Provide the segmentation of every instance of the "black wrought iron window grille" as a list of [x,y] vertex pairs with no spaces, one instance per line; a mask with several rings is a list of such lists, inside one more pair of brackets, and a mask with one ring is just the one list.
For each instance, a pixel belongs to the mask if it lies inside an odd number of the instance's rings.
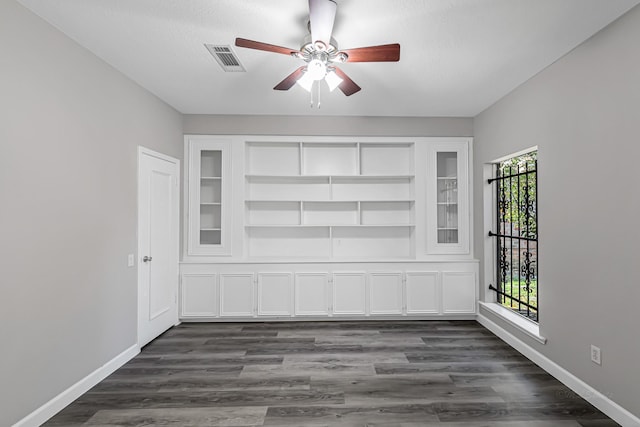
[[496,239],[496,285],[489,285],[490,289],[496,292],[497,301],[502,305],[536,322],[539,320],[538,294],[538,248],[537,169],[537,152],[533,151],[496,164],[495,178],[489,179],[489,183],[495,183],[496,199],[496,232],[488,233]]

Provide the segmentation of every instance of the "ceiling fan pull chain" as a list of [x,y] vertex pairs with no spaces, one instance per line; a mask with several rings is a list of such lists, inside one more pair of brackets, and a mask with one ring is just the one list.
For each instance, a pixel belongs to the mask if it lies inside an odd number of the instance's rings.
[[315,83],[316,82],[312,83],[311,90],[309,91],[310,97],[310,108],[313,108],[313,86]]

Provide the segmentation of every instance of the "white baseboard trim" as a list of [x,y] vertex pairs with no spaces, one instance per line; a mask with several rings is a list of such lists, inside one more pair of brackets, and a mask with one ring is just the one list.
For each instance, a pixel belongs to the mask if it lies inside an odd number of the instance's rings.
[[108,362],[74,384],[46,403],[13,425],[13,427],[38,427],[44,423],[79,397],[112,373],[129,361],[139,353],[140,349],[137,345],[133,345],[118,355]]
[[564,384],[583,398],[615,421],[625,427],[635,427],[640,426],[640,419],[633,414],[598,391],[545,356],[526,344],[485,316],[478,314],[477,321],[515,349]]

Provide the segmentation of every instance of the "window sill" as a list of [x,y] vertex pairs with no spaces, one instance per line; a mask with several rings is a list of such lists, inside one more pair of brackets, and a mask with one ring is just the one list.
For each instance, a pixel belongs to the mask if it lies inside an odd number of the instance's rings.
[[500,304],[494,303],[479,302],[480,306],[495,315],[501,318],[508,323],[519,330],[532,338],[542,344],[546,344],[547,339],[540,335],[538,324],[521,316],[502,306]]

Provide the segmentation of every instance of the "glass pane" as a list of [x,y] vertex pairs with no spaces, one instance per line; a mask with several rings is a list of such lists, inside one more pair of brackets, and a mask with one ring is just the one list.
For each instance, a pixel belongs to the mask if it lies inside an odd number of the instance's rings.
[[438,231],[437,235],[438,243],[458,243],[458,196],[457,173],[457,152],[438,152],[437,155],[437,225]]
[[457,177],[457,152],[437,152],[437,177]]
[[200,199],[201,203],[221,203],[221,178],[201,178],[201,190]]
[[201,177],[221,177],[222,173],[222,152],[219,150],[202,150],[201,153]]
[[200,244],[205,245],[219,245],[221,242],[221,234],[220,230],[200,230]]
[[222,150],[202,150],[201,155],[200,174],[201,172],[200,187],[200,244],[205,245],[217,245],[221,244],[221,205],[222,196],[221,192],[222,168]]
[[221,216],[220,205],[201,205],[200,210],[200,226],[201,230],[214,229],[221,229]]

